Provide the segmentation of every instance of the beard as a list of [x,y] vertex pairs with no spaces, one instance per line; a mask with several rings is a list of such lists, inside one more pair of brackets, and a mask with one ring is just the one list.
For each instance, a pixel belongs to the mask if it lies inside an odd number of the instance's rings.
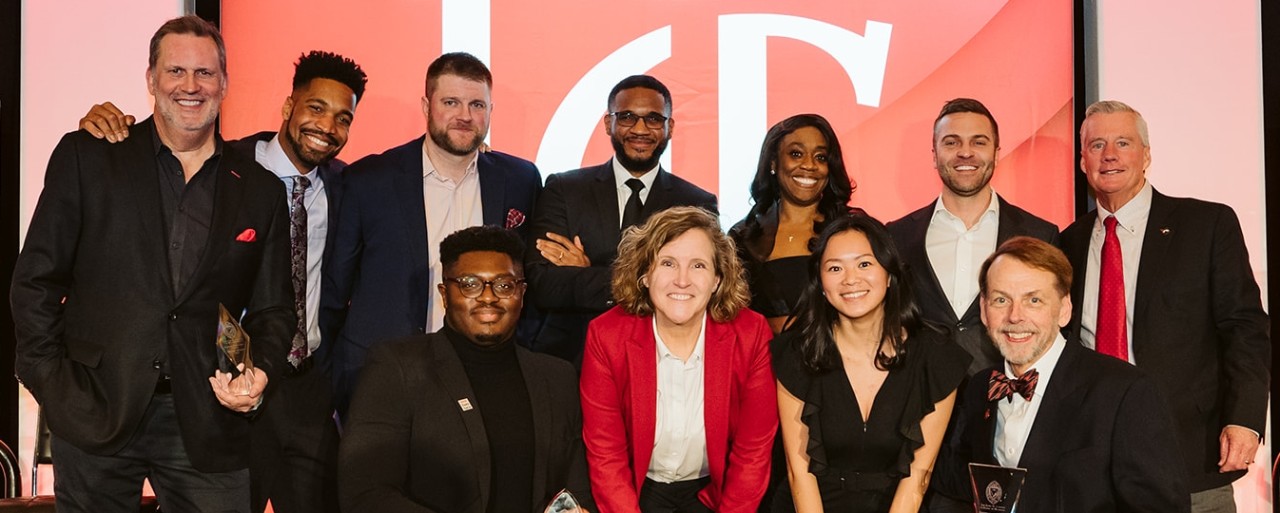
[[[309,167],[314,168],[333,159],[341,148],[337,145],[337,141],[331,137],[321,133],[310,133],[306,130],[299,130],[299,134],[297,138],[287,131],[282,133],[282,139],[290,146],[297,158]],[[323,154],[314,152],[304,145],[298,138],[309,136],[308,135],[319,138],[328,142],[333,150]]]
[[429,123],[428,129],[428,133],[432,141],[439,147],[451,154],[458,156],[466,156],[476,151],[484,139],[484,134],[477,132],[475,136],[464,144],[460,145],[454,143],[449,134],[447,128],[438,127],[433,123]]
[[993,330],[990,335],[1002,357],[1012,365],[1019,366],[1027,365],[1035,362],[1044,354],[1056,339],[1054,334],[1039,333],[1034,335],[1035,340],[1029,343],[1015,345],[1004,342],[1002,335],[998,330]]
[[669,137],[664,137],[662,140],[658,141],[649,157],[641,159],[632,157],[628,155],[624,144],[624,140],[615,135],[610,139],[614,150],[614,157],[623,167],[629,171],[639,173],[650,171],[656,167],[669,142]]

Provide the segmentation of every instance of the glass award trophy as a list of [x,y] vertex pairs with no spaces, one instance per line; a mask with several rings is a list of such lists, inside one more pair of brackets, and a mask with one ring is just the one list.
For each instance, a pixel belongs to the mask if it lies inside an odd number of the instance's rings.
[[569,491],[562,489],[553,499],[544,511],[544,513],[576,513],[580,511],[580,507],[575,497]]
[[243,363],[245,371],[253,367],[250,351],[250,338],[235,318],[231,316],[223,305],[219,303],[219,319],[217,327],[216,342],[219,352],[219,370],[229,373],[234,377],[239,375],[240,371],[237,367]]
[[979,513],[1012,513],[1017,504],[1027,471],[1026,469],[1005,467],[976,463],[969,463],[970,478],[974,501],[974,512]]

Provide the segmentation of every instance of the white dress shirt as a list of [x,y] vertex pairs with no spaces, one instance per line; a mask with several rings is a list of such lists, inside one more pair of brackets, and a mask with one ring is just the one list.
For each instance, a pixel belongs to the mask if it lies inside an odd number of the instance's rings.
[[436,286],[442,283],[443,274],[439,253],[439,244],[447,236],[462,229],[483,224],[483,214],[477,164],[478,152],[468,165],[461,180],[456,182],[446,177],[434,167],[424,146],[423,150],[423,195],[426,219],[430,280],[426,332],[433,333],[443,327],[444,309]]
[[632,191],[625,183],[632,178],[639,178],[645,187],[640,191],[640,197],[642,204],[647,204],[649,194],[656,179],[660,166],[656,166],[639,177],[635,177],[614,158],[611,161],[618,197],[617,203],[619,218],[619,225],[621,228],[621,221],[624,216],[625,207],[630,198]]
[[1138,194],[1114,213],[1108,211],[1099,204],[1089,246],[1081,309],[1081,343],[1090,348],[1096,348],[1095,336],[1097,323],[1101,252],[1105,237],[1104,219],[1113,214],[1117,220],[1117,234],[1122,254],[1126,309],[1126,327],[1129,361],[1136,364],[1133,347],[1133,318],[1135,310],[1135,294],[1141,253],[1149,217],[1153,192],[1151,184],[1147,181]]
[[936,202],[934,212],[926,232],[925,247],[932,268],[957,318],[962,318],[978,295],[978,273],[985,259],[995,251],[998,237],[999,205],[996,193],[992,190],[988,207],[973,227],[967,228],[964,221],[947,210],[940,196]]
[[654,481],[668,483],[697,479],[709,475],[704,416],[704,354],[706,315],[704,312],[701,329],[692,353],[683,361],[673,355],[658,333],[655,317],[654,323],[657,357],[657,410],[653,451],[646,476]]
[[[1012,400],[1002,399],[997,402],[997,412],[995,432],[993,442],[993,455],[1000,466],[1017,468],[1033,425],[1056,366],[1065,348],[1066,339],[1059,333],[1049,348],[1031,368],[1039,372],[1038,381],[1031,399],[1027,400],[1016,392],[1011,396]],[[1011,379],[1016,379],[1010,365],[1005,361],[1005,375]]]
[[[318,171],[314,168],[305,175],[312,184],[304,193],[303,204],[307,214],[306,300],[305,313],[308,345],[310,352],[314,352],[321,343],[318,322],[318,315],[321,285],[321,267],[328,227],[328,200],[324,182]],[[283,182],[286,188],[286,200],[292,209],[291,197],[296,177],[301,176],[296,167],[283,150],[278,134],[268,141],[258,141],[255,147],[255,161],[278,176]]]

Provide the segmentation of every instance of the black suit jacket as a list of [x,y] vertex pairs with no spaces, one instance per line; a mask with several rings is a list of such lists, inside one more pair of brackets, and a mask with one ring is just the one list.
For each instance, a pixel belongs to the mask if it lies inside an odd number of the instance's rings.
[[[423,188],[423,136],[381,154],[368,156],[352,164],[344,172],[344,188],[334,239],[324,272],[320,318],[323,346],[329,346],[335,390],[335,406],[343,414],[368,349],[386,340],[422,332],[427,322],[427,301],[436,294],[429,275],[429,254],[439,248],[428,248]],[[531,216],[541,187],[541,177],[533,163],[498,152],[479,153],[478,167],[483,223],[504,227],[512,210],[523,216]],[[525,235],[528,229],[522,224],[516,232]]]
[[[1041,404],[1017,466],[1028,470],[1018,506],[1019,511],[1041,513],[1144,512],[1161,513],[1190,512],[1190,497],[1167,404],[1154,383],[1140,371],[1119,360],[1089,350],[1069,339],[1044,391]],[[957,511],[972,511],[967,463],[998,464],[993,455],[997,405],[986,400],[987,379],[973,379],[963,391],[964,401],[957,415],[950,443],[943,450],[934,474],[935,490],[964,501]],[[997,367],[979,372],[984,377]]]
[[40,402],[52,433],[93,454],[112,454],[127,445],[151,399],[166,354],[183,441],[191,462],[199,470],[218,473],[247,466],[248,419],[218,404],[207,380],[218,367],[215,340],[219,303],[235,315],[244,312],[242,323],[252,338],[254,363],[274,381],[281,375],[295,323],[289,265],[289,224],[281,181],[246,156],[227,148],[216,171],[213,217],[206,249],[186,289],[175,296],[167,262],[168,250],[152,136],[153,122],[149,119],[135,126],[136,136],[114,145],[80,131],[65,135],[51,156],[42,193],[14,274],[11,299],[17,333],[17,374]]
[[[316,171],[325,185],[323,189],[327,199],[328,229],[326,233],[324,252],[325,256],[329,255],[335,242],[337,216],[340,209],[342,194],[344,187],[342,180],[344,176],[342,172],[348,164],[338,159],[332,159],[316,167]],[[227,142],[228,145],[241,154],[256,159],[257,146],[259,142],[268,142],[277,135],[277,132],[263,131],[241,139]],[[329,348],[327,344],[321,344],[315,351],[312,356],[316,361],[315,365],[327,372],[329,364]],[[323,271],[327,258],[322,258],[321,262],[322,276]],[[289,190],[286,184],[286,197]]]
[[[977,297],[972,301],[962,317],[957,318],[946,296],[929,259],[925,244],[927,231],[934,213],[935,201],[887,225],[897,245],[911,275],[916,301],[925,319],[949,327],[957,342],[974,358],[969,368],[970,375],[981,369],[994,366],[1003,360],[982,325]],[[1035,216],[997,196],[999,203],[997,246],[1014,236],[1029,236],[1056,244],[1059,229],[1053,224]]]
[[[491,454],[481,412],[460,359],[445,334],[438,332],[394,341],[374,349],[355,396],[340,449],[339,476],[342,511],[484,513],[490,498]],[[517,347],[517,358],[529,393],[535,429],[533,503],[528,511],[540,512],[561,489],[567,488],[589,509],[594,511],[586,465],[576,373],[569,363]],[[464,411],[458,401],[469,397],[472,408]]]
[[[575,361],[581,353],[589,321],[612,306],[611,285],[611,269],[621,237],[617,190],[611,160],[600,165],[554,174],[546,178],[546,188],[538,203],[537,215],[533,219],[525,265],[530,284],[528,294],[535,306],[547,315],[533,345],[535,350]],[[642,222],[652,214],[674,206],[694,206],[717,212],[716,196],[660,168],[642,210]],[[559,234],[569,238],[580,237],[592,266],[587,268],[559,267],[545,259],[535,247],[535,240],[548,232]]]
[[[1244,470],[1220,475],[1217,470],[1220,454],[1218,437],[1225,424],[1239,425],[1263,433],[1270,382],[1271,353],[1268,318],[1261,306],[1260,293],[1251,270],[1242,232],[1234,211],[1225,205],[1192,199],[1167,197],[1155,190],[1145,233],[1131,317],[1133,358],[1137,365],[1155,380],[1170,403],[1193,492],[1220,487],[1244,475]],[[1062,247],[1074,267],[1073,302],[1076,306],[1069,332],[1078,336],[1090,239],[1097,215],[1096,210],[1078,219],[1062,233]]]

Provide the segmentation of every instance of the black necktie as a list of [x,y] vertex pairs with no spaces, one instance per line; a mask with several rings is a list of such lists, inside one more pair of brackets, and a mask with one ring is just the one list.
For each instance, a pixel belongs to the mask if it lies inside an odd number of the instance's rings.
[[1013,393],[1018,393],[1026,400],[1031,400],[1038,381],[1038,371],[1033,369],[1025,373],[1016,379],[1010,380],[1001,370],[993,370],[989,378],[988,401],[996,401],[1008,397],[1011,403]]
[[295,296],[295,308],[297,316],[297,325],[292,341],[292,347],[288,357],[290,363],[297,367],[308,355],[307,321],[306,312],[307,252],[308,248],[307,225],[307,215],[304,205],[304,196],[311,183],[306,176],[296,176],[293,185],[290,208],[290,231],[292,283]]
[[645,186],[641,180],[636,178],[630,178],[625,183],[631,190],[631,194],[624,208],[623,213],[621,227],[624,230],[629,227],[640,223],[641,219],[642,204],[640,196],[640,192]]

